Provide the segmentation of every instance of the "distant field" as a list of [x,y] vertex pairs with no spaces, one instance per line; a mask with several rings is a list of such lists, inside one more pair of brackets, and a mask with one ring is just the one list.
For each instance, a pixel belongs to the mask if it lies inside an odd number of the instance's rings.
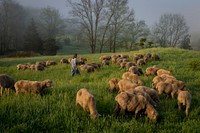
[[[23,95],[15,96],[13,91],[9,96],[3,95],[0,99],[0,132],[4,133],[11,132],[48,132],[57,133],[61,132],[80,133],[84,132],[95,133],[117,133],[126,132],[130,133],[138,132],[143,133],[148,132],[157,133],[171,133],[186,132],[195,133],[200,131],[200,80],[200,52],[169,48],[153,48],[136,51],[126,52],[122,53],[130,55],[130,60],[133,60],[133,53],[155,53],[159,55],[161,59],[160,61],[151,61],[141,68],[144,72],[148,66],[156,65],[161,68],[171,71],[176,78],[186,83],[187,88],[191,90],[192,98],[192,104],[188,119],[184,117],[185,113],[183,109],[180,113],[178,110],[177,99],[165,99],[164,95],[161,96],[161,102],[159,108],[158,106],[159,119],[157,123],[150,122],[147,117],[143,116],[135,119],[134,115],[125,115],[116,118],[113,114],[115,103],[114,99],[118,92],[108,92],[108,82],[112,77],[120,78],[125,71],[126,70],[120,70],[118,65],[114,64],[111,64],[100,69],[92,73],[81,72],[81,76],[70,77],[70,64],[60,64],[47,68],[43,71],[19,70],[15,69],[18,63],[34,63],[37,61],[53,60],[57,62],[63,57],[68,58],[72,55],[66,55],[50,56],[26,58],[6,58],[0,59],[0,73],[5,73],[17,80],[25,79],[30,80],[38,80],[51,79],[55,85],[55,90],[48,89],[44,92],[44,96],[39,96]],[[98,112],[102,115],[98,120],[94,121],[90,119],[89,114],[83,111],[82,108],[75,106],[75,98],[76,92],[81,88],[86,88],[92,92],[96,99]],[[122,54],[120,53],[103,53],[101,54],[78,54],[78,57],[84,57],[88,58],[88,63],[94,62],[99,63],[99,56],[104,55]],[[145,86],[151,87],[153,76],[148,77],[140,76]]]

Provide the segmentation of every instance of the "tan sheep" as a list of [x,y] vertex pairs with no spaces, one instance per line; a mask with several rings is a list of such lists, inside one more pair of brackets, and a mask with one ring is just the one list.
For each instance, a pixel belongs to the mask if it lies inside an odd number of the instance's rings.
[[157,75],[157,71],[160,69],[155,65],[151,67],[147,67],[145,71],[145,76],[154,75],[152,76]]
[[14,85],[16,93],[14,94],[18,95],[20,93],[25,93],[25,94],[29,93],[34,95],[39,94],[41,94],[41,91],[48,87],[54,88],[54,85],[52,81],[51,80],[37,81],[24,80],[20,80],[18,81],[14,84]]
[[90,112],[90,115],[92,119],[97,119],[100,115],[97,111],[96,106],[96,102],[94,97],[87,89],[83,88],[82,88],[77,92],[76,97],[76,105],[80,105],[82,107],[84,111]]
[[159,55],[155,54],[153,54],[151,58],[156,61],[160,60],[160,59]]
[[83,65],[80,65],[80,70],[83,71],[90,72],[94,72],[95,70],[96,69],[92,66],[87,64]]
[[102,62],[102,66],[109,65],[110,61],[108,60],[103,60]]
[[191,101],[192,97],[190,93],[188,92],[190,91],[179,91],[178,93],[178,97],[177,100],[178,98],[178,103],[179,111],[180,111],[182,106],[185,106],[186,108],[185,112],[186,114],[186,118],[189,114],[189,109],[191,105]]
[[79,65],[84,64],[87,62],[87,58],[80,57],[78,60]]
[[6,74],[0,74],[0,96],[2,96],[6,88],[7,90],[8,88],[8,92],[7,95],[9,95],[9,89],[15,90],[14,87],[15,82],[13,78]]
[[123,79],[118,82],[119,87],[119,91],[117,92],[122,92],[128,90],[128,89],[137,87],[138,85],[134,83],[131,83],[129,80]]
[[29,65],[25,64],[18,64],[17,66],[17,70],[21,70],[20,69],[24,70],[29,68]]
[[111,56],[107,56],[105,55],[103,57],[102,55],[99,59],[102,61],[103,60],[110,60],[111,58]]
[[157,72],[158,77],[159,76],[163,74],[169,75],[172,76],[171,72],[167,70],[163,69],[159,69]]
[[135,67],[137,66],[132,66],[127,70],[130,72],[139,76],[143,75],[142,69],[140,68]]
[[131,66],[135,66],[137,65],[133,62],[127,62],[125,65],[127,72]]
[[123,72],[122,79],[126,79],[131,81],[139,85],[143,85],[143,83],[139,76],[136,74],[134,74],[130,72],[125,72],[124,74]]
[[49,60],[47,61],[46,62],[46,66],[49,66],[56,65],[58,64],[54,61]]
[[117,90],[118,92],[119,88],[118,82],[121,80],[118,78],[113,78],[109,80],[109,86],[110,86],[109,90],[112,91]]
[[172,84],[161,81],[158,83],[157,83],[155,88],[157,89],[159,95],[163,94],[164,93],[168,96],[166,97],[167,99],[170,94],[172,98],[174,98],[175,92],[174,90],[173,92]]
[[35,66],[35,70],[38,71],[42,71],[46,68],[42,65],[38,65],[40,64],[36,65]]
[[38,61],[34,64],[37,65],[43,65],[41,66],[46,67],[46,62],[44,61]]

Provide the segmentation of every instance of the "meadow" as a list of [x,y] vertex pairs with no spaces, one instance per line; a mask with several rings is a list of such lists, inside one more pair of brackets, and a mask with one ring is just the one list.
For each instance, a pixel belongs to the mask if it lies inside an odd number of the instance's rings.
[[[148,66],[156,65],[161,68],[171,71],[176,78],[185,82],[188,89],[190,89],[192,97],[192,104],[187,119],[185,116],[185,110],[178,112],[177,98],[173,99],[172,98],[166,99],[164,94],[161,97],[161,102],[158,109],[159,117],[158,121],[154,123],[148,120],[147,116],[143,116],[135,119],[134,115],[127,115],[116,117],[112,114],[115,107],[115,97],[118,92],[108,92],[109,87],[108,82],[111,78],[120,78],[125,71],[126,70],[120,70],[118,65],[112,64],[105,66],[98,70],[92,73],[81,72],[80,76],[76,75],[73,77],[70,76],[70,64],[59,64],[55,66],[51,66],[43,71],[17,70],[16,65],[20,63],[34,63],[38,61],[54,60],[58,63],[61,58],[68,58],[73,55],[42,56],[25,58],[4,58],[0,59],[0,73],[4,73],[9,75],[17,81],[22,79],[42,81],[40,80],[50,79],[54,82],[55,88],[54,90],[48,89],[44,91],[44,95],[42,96],[23,95],[15,96],[13,90],[9,96],[3,95],[0,99],[0,133],[33,132],[43,132],[53,133],[58,132],[81,133],[85,132],[90,133],[117,133],[126,132],[130,133],[134,132],[159,133],[171,133],[186,132],[195,133],[200,131],[200,79],[200,52],[173,48],[150,48],[137,51],[123,52],[122,54],[126,54],[130,55],[132,60],[134,53],[154,53],[159,55],[161,59],[160,61],[151,61],[142,67],[143,73]],[[83,112],[82,108],[75,106],[75,100],[76,92],[81,88],[85,88],[91,91],[95,97],[97,109],[101,116],[98,120],[91,120],[88,112]],[[107,55],[120,54],[122,53],[103,53],[101,54],[78,54],[78,57],[83,57],[88,58],[88,63],[95,62],[99,63],[99,57],[102,55]],[[141,78],[145,86],[151,87],[153,76],[146,77],[141,75]]]

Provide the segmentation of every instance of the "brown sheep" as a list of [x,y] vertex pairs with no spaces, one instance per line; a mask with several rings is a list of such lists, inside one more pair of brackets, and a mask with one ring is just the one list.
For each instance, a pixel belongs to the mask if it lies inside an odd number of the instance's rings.
[[24,70],[29,68],[29,65],[25,64],[18,64],[17,66],[17,70],[21,70],[20,69]]
[[38,61],[34,64],[37,65],[43,65],[41,66],[46,67],[46,62],[44,61]]
[[152,76],[157,75],[157,71],[160,69],[155,65],[151,67],[147,67],[145,71],[145,76],[154,75]]
[[109,80],[109,86],[110,86],[109,90],[112,91],[117,90],[118,92],[119,88],[118,82],[121,80],[118,78],[113,78]]
[[159,55],[155,54],[153,54],[151,58],[156,61],[160,60],[160,59]]
[[131,83],[129,80],[123,79],[118,82],[119,88],[118,94],[120,92],[122,92],[128,90],[128,89],[137,87],[138,85],[134,83]]
[[51,80],[37,81],[22,80],[18,80],[20,81],[17,81],[14,85],[16,93],[14,94],[18,95],[20,93],[25,93],[25,94],[29,93],[35,95],[37,94],[41,94],[41,91],[48,87],[54,88],[54,85],[52,81]]
[[127,72],[131,66],[135,66],[137,65],[133,62],[127,62],[125,65]]
[[186,118],[189,114],[189,109],[191,105],[191,101],[192,97],[190,93],[188,92],[190,91],[180,91],[179,89],[178,96],[177,100],[178,98],[178,102],[179,112],[181,110],[181,106],[185,106],[186,108],[185,112],[186,114]]
[[137,66],[132,66],[127,70],[130,72],[139,76],[143,75],[142,69],[140,68],[135,67]]
[[0,74],[0,96],[2,96],[6,88],[7,90],[8,88],[8,96],[9,94],[9,89],[15,90],[14,87],[15,82],[13,78],[6,74]]
[[67,59],[63,58],[60,60],[60,64],[65,64],[69,63]]
[[35,70],[38,71],[42,71],[46,68],[42,65],[38,65],[40,64],[36,65],[35,66]]
[[124,69],[126,65],[127,62],[121,62],[120,65],[120,69]]
[[143,58],[145,61],[146,62],[150,60],[151,60],[151,56],[153,56],[149,53],[145,54],[145,56]]
[[87,62],[87,58],[84,58],[82,57],[78,59],[78,61],[79,65],[84,64]]
[[76,106],[79,105],[83,108],[84,111],[90,112],[90,115],[92,119],[97,119],[100,115],[97,111],[96,106],[96,102],[94,97],[87,89],[83,88],[79,90],[76,95]]
[[140,66],[147,64],[146,63],[144,59],[140,59],[138,60],[137,61],[137,65]]
[[109,65],[110,61],[108,60],[103,60],[102,62],[102,66]]
[[122,79],[126,79],[131,81],[139,85],[143,85],[143,83],[138,75],[134,74],[130,72],[125,72],[124,74],[123,72]]
[[103,57],[102,55],[99,59],[102,61],[103,60],[110,60],[111,58],[111,56],[107,56],[105,55]]

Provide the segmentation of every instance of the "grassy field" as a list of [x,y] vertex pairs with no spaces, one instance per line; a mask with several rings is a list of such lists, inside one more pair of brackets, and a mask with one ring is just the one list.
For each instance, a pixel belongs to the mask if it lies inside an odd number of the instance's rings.
[[[149,66],[156,65],[161,68],[171,71],[176,78],[185,82],[192,95],[192,103],[188,118],[184,117],[185,113],[183,109],[180,113],[178,110],[177,99],[165,99],[165,96],[161,96],[161,103],[158,109],[159,119],[157,123],[152,123],[144,116],[135,119],[135,117],[131,115],[120,116],[116,118],[113,114],[115,103],[114,99],[117,93],[116,92],[110,93],[108,90],[108,82],[112,77],[120,78],[125,71],[126,70],[119,70],[119,66],[112,64],[110,66],[106,66],[92,73],[81,72],[81,76],[70,77],[70,68],[69,64],[59,64],[48,68],[43,71],[19,70],[15,69],[18,63],[34,63],[37,61],[54,60],[58,62],[63,57],[67,58],[72,56],[51,56],[27,58],[8,58],[0,59],[0,73],[5,73],[17,80],[25,79],[30,80],[39,80],[50,79],[54,82],[55,90],[51,90],[49,89],[44,92],[44,96],[39,96],[23,95],[15,96],[13,91],[9,96],[3,95],[0,99],[0,133],[15,132],[46,132],[50,133],[67,132],[73,133],[80,132],[97,133],[101,132],[106,133],[117,133],[126,132],[130,133],[134,132],[161,133],[171,133],[186,132],[195,133],[200,131],[200,80],[200,53],[195,51],[189,51],[180,49],[166,48],[153,48],[138,51],[134,51],[123,53],[124,54],[129,54],[132,58],[134,53],[140,53],[144,54],[148,52],[157,54],[161,57],[161,61],[151,61],[142,67],[143,71]],[[95,121],[91,120],[88,113],[83,111],[80,107],[75,107],[75,98],[76,92],[81,88],[86,88],[92,92],[96,99],[97,105],[97,109],[101,116],[98,120]],[[88,58],[88,62],[99,62],[99,57],[102,55],[112,55],[112,53],[107,53],[103,54],[98,54],[78,55],[78,57],[84,57]],[[151,86],[153,76],[146,78],[148,77],[140,76],[145,86]]]

